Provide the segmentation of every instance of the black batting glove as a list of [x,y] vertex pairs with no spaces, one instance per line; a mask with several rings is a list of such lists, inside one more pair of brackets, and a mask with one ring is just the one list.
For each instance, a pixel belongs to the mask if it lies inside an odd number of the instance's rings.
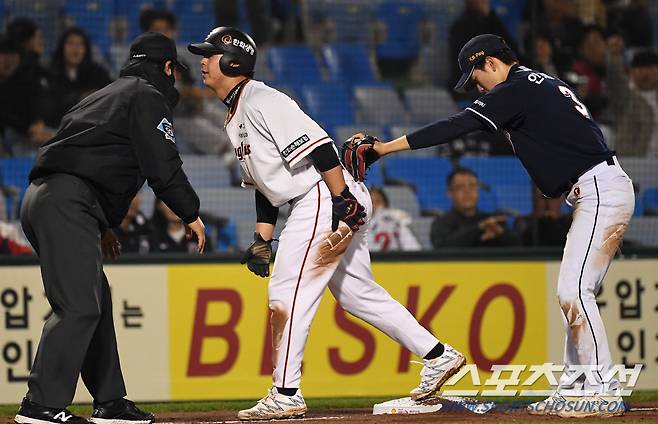
[[339,221],[345,222],[351,230],[355,232],[358,231],[359,227],[365,223],[366,212],[364,207],[358,203],[357,199],[353,195],[346,186],[342,193],[338,196],[332,196],[332,231],[336,231],[338,229]]
[[241,264],[247,264],[248,269],[260,277],[267,277],[270,275],[269,266],[272,256],[272,249],[271,244],[273,240],[265,241],[259,233],[255,231],[254,236],[254,241],[246,250],[241,260]]

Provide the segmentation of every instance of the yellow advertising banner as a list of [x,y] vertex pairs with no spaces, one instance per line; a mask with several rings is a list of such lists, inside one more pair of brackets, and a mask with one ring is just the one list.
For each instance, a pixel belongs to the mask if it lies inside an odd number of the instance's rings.
[[[469,362],[476,364],[483,383],[488,376],[492,364],[538,364],[546,361],[546,330],[545,267],[544,262],[510,262],[416,263],[392,262],[377,264],[372,268],[381,285],[385,288],[441,340],[451,344],[466,354]],[[271,344],[269,333],[266,280],[254,276],[240,265],[182,266],[169,266],[169,283],[171,395],[173,399],[251,398],[261,396],[271,384]],[[373,327],[348,315],[340,309],[327,290],[312,326],[304,360],[302,386],[306,396],[347,396],[402,395],[418,384],[420,366],[411,363],[412,355]],[[474,389],[469,377],[455,385],[455,389]],[[528,387],[541,387],[543,382]]]

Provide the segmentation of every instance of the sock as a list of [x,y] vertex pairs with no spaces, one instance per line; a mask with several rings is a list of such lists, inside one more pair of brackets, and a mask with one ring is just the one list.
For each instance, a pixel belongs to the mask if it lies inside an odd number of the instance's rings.
[[442,343],[438,342],[436,346],[432,348],[429,353],[426,354],[423,359],[429,360],[434,359],[442,355],[444,351],[444,346]]
[[278,393],[279,393],[286,396],[294,396],[296,393],[298,389],[296,388],[286,388],[276,387]]

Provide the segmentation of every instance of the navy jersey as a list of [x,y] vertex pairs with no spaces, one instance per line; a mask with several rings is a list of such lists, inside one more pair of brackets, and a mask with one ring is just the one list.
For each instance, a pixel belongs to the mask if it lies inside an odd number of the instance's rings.
[[601,131],[592,118],[584,104],[579,100],[567,84],[556,78],[522,66],[515,65],[511,69],[506,81],[497,85],[494,89],[482,96],[466,109],[482,122],[486,128],[493,132],[504,131],[515,152],[540,190],[549,197],[559,197],[569,186],[569,182],[593,166],[611,157],[614,153],[606,145]]

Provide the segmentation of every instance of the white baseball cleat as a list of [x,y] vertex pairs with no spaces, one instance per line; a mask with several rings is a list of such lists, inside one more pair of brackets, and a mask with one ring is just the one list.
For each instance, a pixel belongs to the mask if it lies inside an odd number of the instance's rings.
[[428,360],[423,359],[422,363],[424,366],[420,373],[421,377],[421,381],[419,385],[410,392],[411,399],[416,401],[428,398],[437,392],[446,381],[463,367],[466,361],[464,355],[459,352],[448,344],[444,344],[444,351],[442,355],[436,358]]
[[260,400],[251,408],[239,411],[237,416],[241,420],[266,420],[277,419],[298,418],[302,417],[308,411],[300,388],[294,396],[286,396],[278,393],[276,387],[272,387],[266,396]]
[[620,416],[624,414],[626,410],[626,406],[621,396],[600,394],[586,396],[566,397],[566,406],[562,409],[557,411],[556,415],[563,418],[574,418],[597,417],[603,418],[607,417]]
[[544,400],[529,404],[527,407],[527,412],[532,415],[549,415],[556,416],[559,408],[564,408],[566,405],[566,398],[557,392],[554,393]]

